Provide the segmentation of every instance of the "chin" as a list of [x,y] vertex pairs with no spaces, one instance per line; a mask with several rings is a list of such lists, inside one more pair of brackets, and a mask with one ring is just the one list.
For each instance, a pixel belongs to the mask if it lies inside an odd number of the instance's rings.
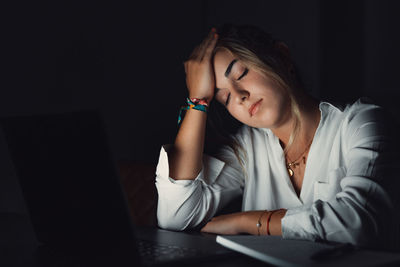
[[260,110],[260,112],[258,112],[252,117],[248,117],[241,119],[237,118],[240,122],[248,126],[256,128],[272,128],[276,125],[277,125],[279,117],[276,112],[269,113],[267,112],[261,112],[264,110]]
[[258,121],[260,122],[255,122],[245,123],[249,126],[257,128],[272,128],[274,124],[273,124],[269,122],[263,121]]

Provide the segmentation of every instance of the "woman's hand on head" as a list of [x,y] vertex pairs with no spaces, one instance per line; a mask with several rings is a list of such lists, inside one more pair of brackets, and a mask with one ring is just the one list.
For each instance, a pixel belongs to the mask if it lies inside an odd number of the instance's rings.
[[193,51],[189,58],[184,64],[186,76],[186,84],[189,91],[189,97],[194,98],[205,99],[209,102],[211,101],[214,95],[215,85],[215,76],[211,60],[212,58],[212,53],[217,41],[218,37],[214,28],[213,28],[208,35]]

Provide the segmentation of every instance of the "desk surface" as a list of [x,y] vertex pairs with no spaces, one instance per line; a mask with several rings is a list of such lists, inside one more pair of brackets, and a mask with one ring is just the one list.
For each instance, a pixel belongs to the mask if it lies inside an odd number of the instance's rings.
[[[27,216],[23,214],[9,213],[0,213],[0,266],[17,267],[37,267],[46,266],[43,262],[42,258],[39,262],[37,253],[38,247],[32,227]],[[189,265],[194,266],[214,266],[218,267],[255,266],[265,266],[265,264],[260,261],[238,253],[233,253],[228,256],[203,262],[194,262]],[[77,266],[86,266],[84,265],[77,264]],[[180,266],[175,264],[172,266]]]
[[[37,244],[33,230],[26,215],[11,213],[0,213],[0,266],[19,267],[39,267],[43,266],[42,261],[38,261],[37,250]],[[194,262],[189,265],[194,266],[216,266],[225,267],[248,266],[266,266],[266,264],[260,261],[241,254],[236,252],[224,257],[200,262]],[[174,267],[179,265],[173,264]],[[185,267],[186,264],[180,265]],[[76,265],[79,266],[87,266],[85,265]],[[200,233],[193,233],[198,235]]]

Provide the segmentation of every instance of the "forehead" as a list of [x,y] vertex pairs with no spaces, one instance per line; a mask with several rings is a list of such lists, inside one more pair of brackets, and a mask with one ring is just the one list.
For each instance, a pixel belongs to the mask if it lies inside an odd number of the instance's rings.
[[221,49],[217,51],[214,57],[214,68],[216,76],[224,75],[225,72],[228,66],[235,58],[235,56],[229,51],[225,49]]

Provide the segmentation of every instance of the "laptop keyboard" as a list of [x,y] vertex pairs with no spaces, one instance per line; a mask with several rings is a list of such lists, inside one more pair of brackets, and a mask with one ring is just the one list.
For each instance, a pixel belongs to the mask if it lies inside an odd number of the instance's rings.
[[191,258],[200,256],[202,254],[199,250],[191,248],[175,246],[176,245],[168,245],[155,243],[148,241],[142,240],[138,242],[138,246],[139,252],[142,257],[143,261],[146,265],[153,263],[172,260],[176,260],[186,258]]

